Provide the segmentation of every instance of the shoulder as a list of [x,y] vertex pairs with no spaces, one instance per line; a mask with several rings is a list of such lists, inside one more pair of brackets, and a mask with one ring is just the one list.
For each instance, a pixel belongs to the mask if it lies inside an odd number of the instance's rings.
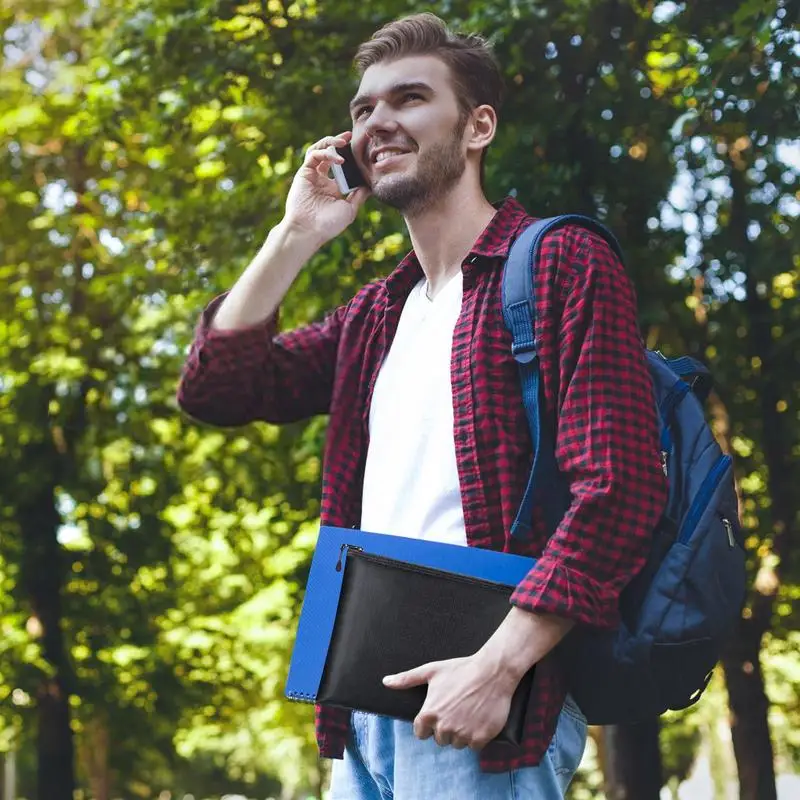
[[535,277],[537,284],[548,284],[554,286],[558,295],[564,300],[573,291],[585,292],[590,286],[600,284],[629,284],[623,263],[607,240],[599,233],[577,224],[567,224],[550,232],[543,238],[537,266],[538,273]]
[[558,260],[559,269],[571,274],[582,273],[599,264],[614,264],[622,267],[620,260],[607,240],[599,233],[577,224],[567,224],[547,234],[542,241],[541,255],[544,260]]

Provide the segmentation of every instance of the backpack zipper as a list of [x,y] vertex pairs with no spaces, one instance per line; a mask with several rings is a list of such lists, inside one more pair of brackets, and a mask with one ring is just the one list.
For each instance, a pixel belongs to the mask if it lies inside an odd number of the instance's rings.
[[730,547],[733,548],[735,547],[735,542],[732,523],[726,518],[722,516],[722,522],[726,530]]
[[[690,539],[696,528],[703,513],[708,505],[722,478],[732,462],[731,457],[723,454],[719,458],[706,477],[698,490],[681,527],[677,541],[685,544]],[[731,538],[729,533],[729,543]]]
[[659,411],[663,427],[661,437],[661,449],[660,453],[662,470],[665,476],[669,478],[669,456],[672,449],[672,439],[670,427],[671,417],[676,407],[688,393],[691,387],[683,381],[679,379],[671,388],[660,404]]

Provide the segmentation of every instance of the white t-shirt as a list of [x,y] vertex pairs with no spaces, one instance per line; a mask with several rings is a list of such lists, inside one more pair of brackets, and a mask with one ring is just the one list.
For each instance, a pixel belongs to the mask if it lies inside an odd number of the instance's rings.
[[467,545],[455,450],[453,406],[451,382],[451,354],[454,329],[461,310],[464,279],[460,270],[431,301],[425,296],[426,281],[422,280],[411,292],[403,308],[394,339],[376,380],[369,415],[369,442],[364,479],[361,528],[366,531]]

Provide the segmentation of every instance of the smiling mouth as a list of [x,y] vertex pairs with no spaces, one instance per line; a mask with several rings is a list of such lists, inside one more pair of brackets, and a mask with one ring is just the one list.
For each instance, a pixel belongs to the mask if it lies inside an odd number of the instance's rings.
[[377,154],[370,157],[370,162],[372,166],[379,166],[401,156],[407,155],[410,151],[391,148],[381,149]]
[[403,168],[401,161],[404,156],[409,155],[406,153],[397,153],[389,156],[385,156],[371,164],[371,172],[377,177],[385,173],[390,173],[396,170],[402,170]]

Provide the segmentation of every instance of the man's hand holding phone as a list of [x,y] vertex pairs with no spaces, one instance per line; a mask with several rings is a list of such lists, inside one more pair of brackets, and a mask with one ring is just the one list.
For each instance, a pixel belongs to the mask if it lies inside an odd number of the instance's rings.
[[336,147],[336,152],[342,160],[333,162],[331,166],[333,177],[343,195],[347,195],[359,188],[367,185],[364,177],[356,161],[350,143],[342,147]]
[[336,152],[336,148],[348,148],[352,135],[349,131],[339,136],[325,137],[308,149],[302,166],[295,175],[287,197],[284,219],[271,230],[260,250],[220,305],[211,324],[218,330],[237,330],[260,324],[274,313],[296,276],[309,260],[321,247],[344,231],[353,221],[370,192],[365,185],[345,194],[329,175],[333,166],[344,163],[344,157]]
[[[345,164],[345,157],[335,148],[348,148],[352,135],[349,131],[337,136],[325,137],[310,147],[306,153],[303,165],[295,175],[287,197],[285,223],[297,230],[315,236],[320,247],[340,234],[353,222],[358,211],[369,195],[369,189],[363,184],[344,196],[341,171],[338,182],[329,175],[334,165],[338,167]],[[347,165],[349,175],[353,178],[352,163]]]

